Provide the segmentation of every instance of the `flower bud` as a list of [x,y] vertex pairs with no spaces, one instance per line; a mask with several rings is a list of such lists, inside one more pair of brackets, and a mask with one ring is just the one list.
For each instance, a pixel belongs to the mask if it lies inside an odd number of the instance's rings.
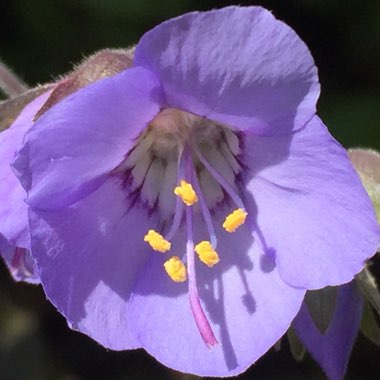
[[35,116],[35,121],[44,113],[54,105],[67,96],[84,87],[98,80],[112,76],[132,66],[133,58],[134,48],[128,49],[104,49],[83,60],[73,71],[65,75],[55,83],[50,83],[36,87],[10,99],[0,102],[0,132],[8,128],[20,113],[25,106],[31,102],[41,94],[55,87],[48,99]]

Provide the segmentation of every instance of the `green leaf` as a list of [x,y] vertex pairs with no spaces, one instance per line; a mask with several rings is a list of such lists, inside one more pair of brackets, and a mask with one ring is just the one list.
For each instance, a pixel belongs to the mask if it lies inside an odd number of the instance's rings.
[[356,282],[361,292],[364,296],[366,300],[370,303],[380,316],[380,295],[375,279],[370,272],[368,268],[364,268],[355,278]]
[[337,292],[337,287],[327,287],[322,289],[307,292],[305,298],[305,302],[309,310],[311,316],[316,326],[323,335],[330,324],[335,308]]
[[363,308],[363,312],[360,329],[363,334],[376,345],[380,346],[380,328],[377,323],[375,317],[373,313],[373,311],[368,302],[365,302]]
[[378,221],[380,221],[380,154],[376,151],[370,149],[358,148],[348,150],[351,161],[358,173],[362,182],[374,205]]
[[295,360],[299,362],[302,361],[305,355],[306,351],[306,349],[298,338],[293,328],[294,327],[290,327],[287,332],[287,337],[288,339],[291,352]]

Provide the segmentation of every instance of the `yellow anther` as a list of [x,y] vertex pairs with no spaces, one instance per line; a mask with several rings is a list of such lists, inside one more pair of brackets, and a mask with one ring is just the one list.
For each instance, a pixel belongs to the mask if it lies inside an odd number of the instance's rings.
[[198,202],[198,198],[191,184],[185,181],[186,180],[181,180],[180,182],[180,186],[175,187],[174,192],[175,195],[179,196],[182,200],[187,206],[191,206],[197,202]]
[[223,228],[228,232],[233,232],[244,223],[248,214],[242,209],[241,208],[234,210],[232,213],[227,216],[223,224]]
[[171,249],[171,243],[165,239],[162,235],[155,231],[151,229],[148,232],[144,237],[144,241],[149,243],[151,247],[155,250],[163,253]]
[[186,281],[187,277],[187,273],[186,268],[182,261],[176,256],[173,256],[168,260],[164,263],[164,267],[167,273],[171,279],[175,282],[182,282]]
[[202,241],[195,246],[195,251],[198,255],[200,260],[205,264],[210,267],[214,266],[215,264],[219,262],[219,257],[217,253],[213,248],[210,242],[208,241]]

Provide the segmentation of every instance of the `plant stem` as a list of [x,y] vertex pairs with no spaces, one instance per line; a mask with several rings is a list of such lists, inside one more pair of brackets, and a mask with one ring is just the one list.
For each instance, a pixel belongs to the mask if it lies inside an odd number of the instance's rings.
[[0,61],[0,88],[4,93],[6,95],[11,98],[15,96],[19,95],[26,91],[28,88],[6,65]]

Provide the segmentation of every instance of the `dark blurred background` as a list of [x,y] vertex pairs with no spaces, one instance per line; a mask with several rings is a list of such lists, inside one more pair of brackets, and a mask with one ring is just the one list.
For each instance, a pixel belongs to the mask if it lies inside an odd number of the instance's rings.
[[[0,0],[0,58],[17,72],[31,86],[49,81],[68,71],[85,56],[105,47],[127,47],[137,42],[143,33],[164,20],[192,10],[207,10],[235,4],[230,1],[192,0],[161,0],[156,2],[147,0]],[[337,139],[346,147],[367,146],[380,150],[380,2],[373,0],[279,0],[275,1],[240,1],[240,5],[263,5],[295,29],[311,50],[319,69],[322,93],[319,105],[319,113]],[[14,283],[2,264],[0,270],[0,380],[47,379],[77,380],[88,379],[177,379],[188,380],[194,378],[168,370],[142,351],[120,352],[107,351],[83,335],[70,331],[64,320],[46,300],[40,288]],[[324,375],[308,356],[301,364],[294,363],[285,340],[280,352],[272,351],[238,379],[282,380],[325,379]],[[360,335],[355,346],[346,379],[380,379],[380,350]]]

